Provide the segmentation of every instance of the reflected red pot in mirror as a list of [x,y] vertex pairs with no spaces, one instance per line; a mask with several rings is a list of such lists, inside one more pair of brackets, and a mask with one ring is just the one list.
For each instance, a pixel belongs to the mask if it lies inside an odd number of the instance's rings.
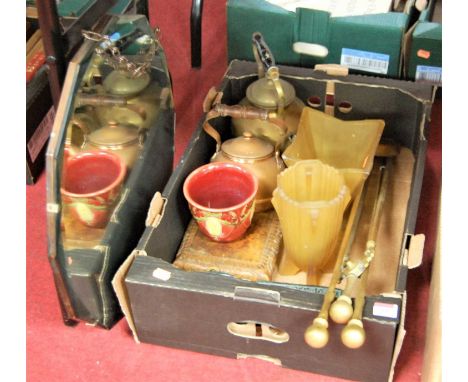
[[119,195],[126,173],[126,167],[122,160],[116,155],[112,153],[104,151],[98,151],[94,152],[85,152],[66,158],[64,162],[63,177],[61,191],[63,202],[67,204],[75,218],[85,225],[90,227],[99,228],[105,227],[109,220],[115,202]]
[[201,232],[214,241],[225,242],[233,241],[242,237],[251,224],[255,206],[255,198],[258,188],[257,178],[248,170],[236,164],[224,162],[218,162],[202,166],[193,171],[185,180],[183,188],[184,195],[188,202],[192,215],[196,221]]

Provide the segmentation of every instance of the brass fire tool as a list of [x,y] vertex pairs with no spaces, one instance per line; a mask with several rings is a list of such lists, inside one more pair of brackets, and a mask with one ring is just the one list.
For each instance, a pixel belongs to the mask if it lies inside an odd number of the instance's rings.
[[[344,345],[353,349],[361,347],[365,340],[365,333],[362,321],[362,314],[365,301],[365,293],[370,264],[375,255],[376,249],[376,240],[386,194],[388,182],[388,172],[389,161],[387,158],[387,163],[379,168],[379,172],[378,185],[376,193],[366,245],[365,251],[361,259],[355,264],[349,261],[345,265],[343,273],[347,279],[347,285],[343,294],[332,305],[330,309],[330,315],[335,322],[343,323],[348,322],[341,334],[341,339]],[[358,283],[358,287],[355,302],[354,313],[349,296],[349,290],[353,287],[353,283]]]
[[[399,150],[395,144],[381,143],[378,148],[375,157],[386,157],[385,164],[380,167],[377,191],[369,229],[365,252],[362,259],[355,264],[345,261],[357,228],[361,207],[361,202],[366,181],[361,185],[353,201],[341,243],[330,283],[324,298],[320,312],[313,322],[306,330],[304,336],[306,343],[313,348],[323,348],[329,341],[328,323],[328,314],[337,323],[348,323],[341,335],[342,341],[347,347],[356,348],[361,347],[365,340],[365,333],[362,323],[362,315],[365,299],[365,292],[367,281],[368,267],[375,254],[375,241],[377,234],[388,182],[388,169],[392,157],[396,156]],[[347,278],[347,284],[343,293],[334,304],[336,286],[342,277]],[[353,313],[352,302],[349,293],[358,281],[359,287],[355,302],[355,307]]]

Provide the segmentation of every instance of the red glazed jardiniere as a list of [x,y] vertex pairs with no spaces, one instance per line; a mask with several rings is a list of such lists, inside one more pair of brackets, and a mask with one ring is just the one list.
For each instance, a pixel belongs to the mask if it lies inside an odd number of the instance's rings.
[[74,217],[87,226],[98,228],[104,227],[108,222],[113,205],[119,195],[126,173],[126,167],[122,160],[116,155],[112,153],[103,151],[98,151],[94,152],[85,152],[66,158],[64,162],[63,180],[61,190],[62,197],[64,203],[68,204]]
[[185,180],[183,188],[184,195],[189,204],[190,210],[200,229],[206,236],[215,241],[224,242],[234,241],[243,235],[251,224],[255,206],[255,198],[258,188],[257,178],[248,170],[236,164],[223,162],[218,162],[202,166],[193,171]]

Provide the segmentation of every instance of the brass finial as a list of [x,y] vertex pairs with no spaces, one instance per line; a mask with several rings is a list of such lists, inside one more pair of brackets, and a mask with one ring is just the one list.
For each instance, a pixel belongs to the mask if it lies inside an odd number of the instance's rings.
[[359,319],[353,319],[349,321],[349,322],[342,331],[341,336],[342,343],[349,348],[356,349],[360,347],[364,344],[366,337],[365,331],[364,330],[362,321]]
[[329,342],[328,321],[325,319],[320,317],[316,317],[313,322],[306,330],[304,336],[306,343],[310,346],[314,348],[322,348]]
[[340,324],[344,324],[348,322],[352,316],[353,312],[352,301],[350,297],[346,295],[341,295],[338,299],[333,302],[330,308],[329,313],[330,316],[334,322]]

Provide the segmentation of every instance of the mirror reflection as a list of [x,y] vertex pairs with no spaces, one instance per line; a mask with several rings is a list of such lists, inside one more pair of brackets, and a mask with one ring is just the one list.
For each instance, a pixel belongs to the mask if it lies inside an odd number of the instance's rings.
[[74,98],[73,106],[66,131],[62,168],[61,196],[62,200],[61,225],[62,243],[65,250],[76,248],[92,248],[100,243],[113,212],[118,204],[125,185],[142,151],[149,130],[154,126],[159,110],[163,87],[154,71],[165,69],[155,67],[156,58],[159,52],[159,42],[146,23],[140,23],[136,21],[120,20],[105,34],[83,31],[84,38],[95,42],[95,46]]

